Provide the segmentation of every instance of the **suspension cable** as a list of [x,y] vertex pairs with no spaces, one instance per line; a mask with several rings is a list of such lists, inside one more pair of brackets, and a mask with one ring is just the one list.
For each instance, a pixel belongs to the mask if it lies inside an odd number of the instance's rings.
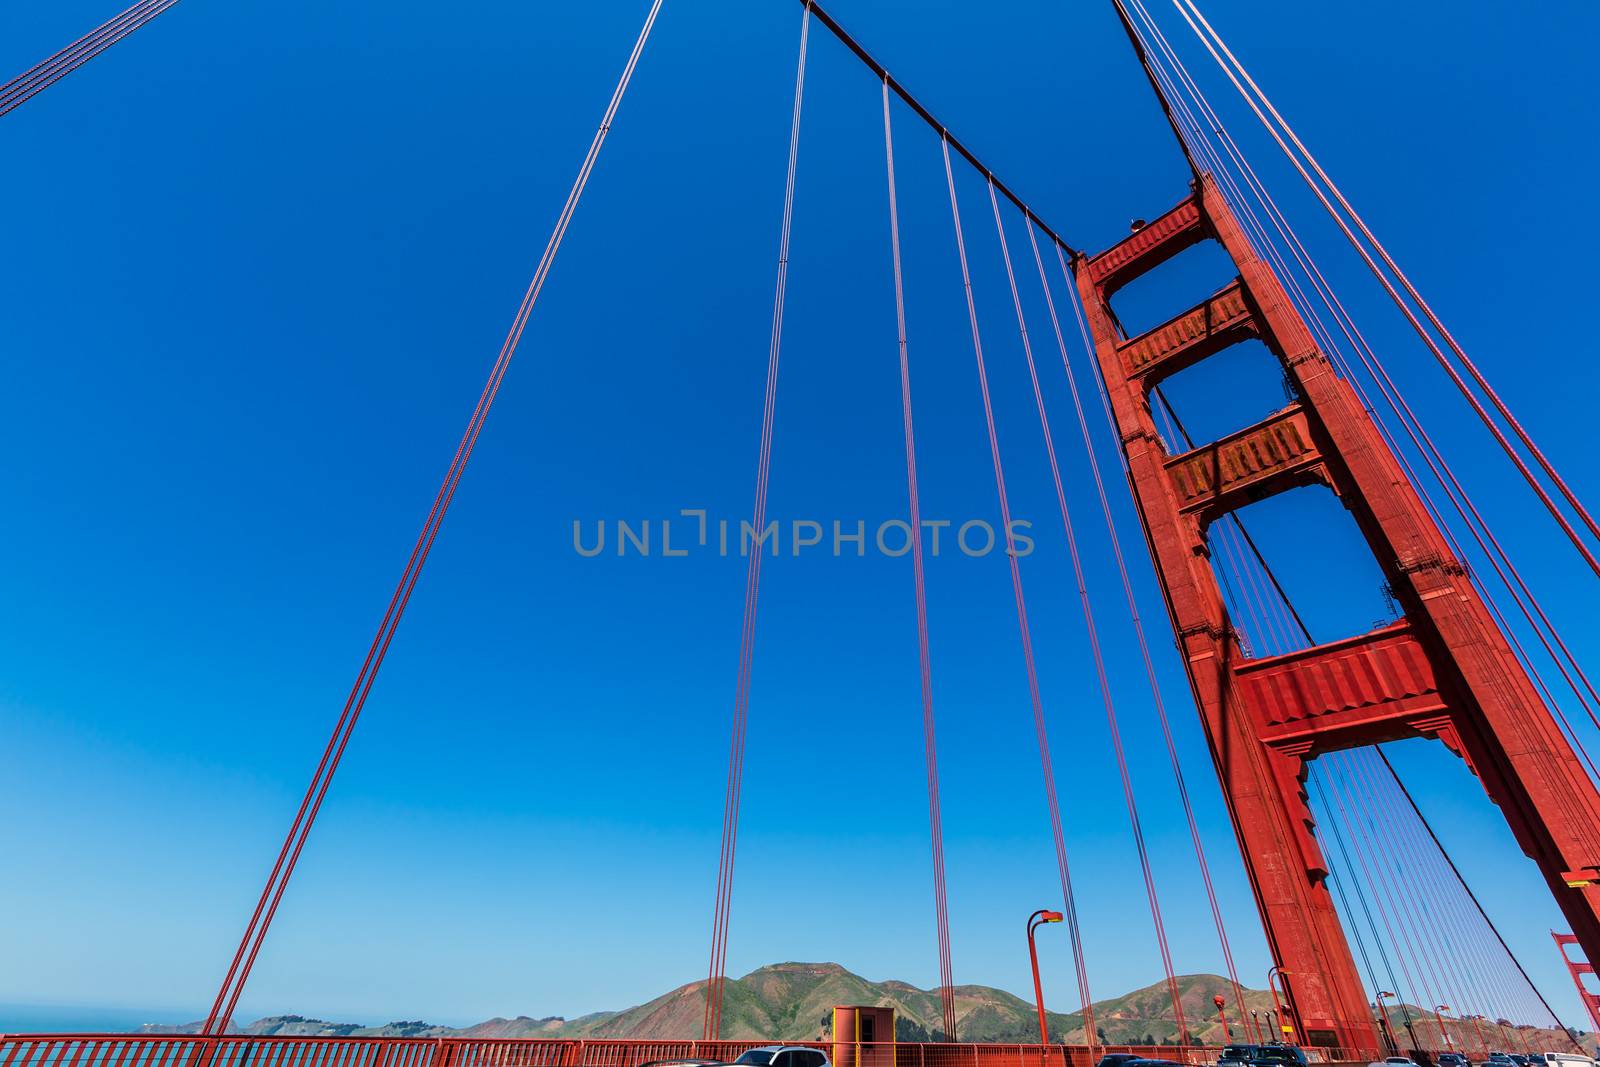
[[1464,1004],[1457,962],[1444,946],[1439,925],[1430,921],[1424,898],[1428,887],[1413,877],[1403,880],[1398,857],[1411,855],[1400,835],[1398,818],[1391,808],[1382,804],[1376,781],[1354,752],[1342,753],[1350,778],[1363,793],[1368,816],[1389,860],[1394,875],[1397,895],[1403,909],[1411,917],[1412,927],[1423,952],[1422,966],[1430,968],[1440,999],[1429,1006],[1435,1013],[1442,1039],[1446,1033],[1441,1010],[1447,1001],[1458,1006]]
[[588,151],[466,429],[357,678],[294,819],[201,1032],[204,1036],[224,1033],[352,733],[366,701],[510,363],[633,74],[663,1],[654,0]]
[[850,34],[823,8],[812,0],[799,0],[814,14],[818,21],[844,45],[877,77],[960,156],[986,179],[994,183],[998,191],[1054,240],[1071,250],[1070,246],[1023,200],[946,127],[856,39]]
[[[1540,622],[1551,629],[1551,636],[1561,648],[1562,652],[1568,660],[1572,659],[1569,652],[1559,634],[1555,632],[1537,602],[1533,601],[1532,610],[1540,618],[1536,621],[1528,605],[1523,602],[1523,597],[1512,584],[1512,578],[1521,587],[1521,591],[1531,599],[1532,595],[1510,561],[1505,556],[1504,551],[1485,525],[1483,537],[1479,535],[1477,527],[1483,520],[1473,507],[1471,517],[1464,511],[1461,502],[1457,501],[1451,483],[1464,495],[1465,491],[1446,466],[1445,471],[1451,480],[1447,482],[1434,463],[1434,457],[1430,452],[1436,455],[1437,451],[1418,424],[1414,430],[1412,426],[1415,416],[1404,404],[1403,398],[1389,396],[1389,391],[1385,386],[1392,386],[1380,363],[1375,367],[1371,364],[1367,364],[1367,368],[1374,378],[1390,406],[1402,420],[1402,424],[1440,482],[1458,512],[1467,523],[1470,532],[1509,591],[1547,652],[1556,663],[1556,665],[1579,701],[1592,718],[1594,714],[1584,696],[1561,662],[1562,658],[1551,648],[1550,641],[1546,639]],[[1304,250],[1290,228],[1286,234],[1285,229],[1288,225],[1287,220],[1282,218],[1264,188],[1260,188],[1256,194],[1263,198],[1263,203],[1279,232],[1288,242],[1302,268],[1308,271],[1308,275],[1325,302],[1333,312],[1341,328],[1365,363],[1370,354],[1372,360],[1376,361],[1376,353],[1370,353],[1369,348],[1360,337],[1358,330],[1353,337],[1354,324],[1348,321],[1348,317],[1333,295],[1326,290],[1326,284],[1314,263],[1308,264],[1304,256]],[[1259,180],[1255,175],[1247,160],[1242,157],[1219,120],[1211,110],[1203,95],[1188,77],[1187,73],[1183,71],[1181,62],[1170,52],[1170,48],[1161,37],[1160,30],[1146,12],[1141,12],[1167,52],[1180,76],[1185,80],[1187,89],[1195,96],[1197,102],[1206,112],[1220,141],[1241,168],[1245,179],[1254,187],[1259,186]],[[1487,600],[1488,607],[1494,614],[1502,630],[1507,633],[1508,638],[1514,645],[1519,658],[1528,668],[1535,682],[1539,687],[1546,700],[1555,711],[1564,730],[1593,772],[1593,763],[1581,742],[1562,713],[1558,704],[1552,699],[1537,670],[1528,659],[1526,653],[1521,647],[1514,634],[1509,631],[1492,600]],[[1594,691],[1581,667],[1573,661],[1572,665],[1592,695]],[[1438,511],[1426,497],[1425,490],[1418,484],[1418,491],[1424,498],[1431,513],[1438,519]],[[1231,184],[1226,168],[1221,165],[1220,160],[1216,160],[1218,176]],[[1255,219],[1247,203],[1242,205],[1260,232],[1261,228],[1259,221]],[[1325,342],[1331,354],[1337,356],[1338,352],[1337,347],[1330,340]],[[1276,251],[1268,239],[1264,247],[1276,259]],[[1484,535],[1489,538],[1496,551],[1492,552],[1484,542]],[[1506,566],[1511,572],[1511,579],[1501,567],[1501,559],[1505,562]],[[1446,537],[1450,538],[1449,528],[1441,522],[1441,527]],[[1362,399],[1370,414],[1374,414],[1363,393]],[[1396,454],[1402,463],[1406,463],[1404,455],[1395,449]],[[1315,325],[1320,326],[1313,311],[1310,316]],[[1286,279],[1293,284],[1293,274],[1286,274]],[[1360,385],[1352,380],[1358,392],[1361,392]],[[1452,545],[1459,553],[1459,548],[1453,544],[1455,539],[1451,538]],[[1404,408],[1403,414],[1397,407],[1397,400],[1399,406]],[[1419,431],[1424,440],[1418,442]],[[1289,604],[1289,610],[1293,612],[1293,605]],[[1300,296],[1303,304],[1304,298],[1303,292]],[[1193,131],[1198,134],[1198,125]],[[1179,97],[1175,90],[1172,95]],[[1266,239],[1264,231],[1260,235]],[[1389,447],[1394,448],[1392,440]],[[1409,464],[1405,464],[1409,473]],[[1496,560],[1496,555],[1500,556],[1500,560]],[[1477,525],[1472,521],[1477,518]],[[1471,507],[1469,499],[1467,507]],[[1389,435],[1385,432],[1386,440]],[[1168,89],[1172,88],[1169,82]],[[1178,101],[1181,105],[1181,96]],[[1324,330],[1323,336],[1327,337]],[[1382,431],[1381,421],[1379,426]],[[1442,457],[1438,461],[1443,462]]]
[[920,514],[899,225],[888,83],[885,78],[882,85],[883,119],[902,408],[908,490],[911,558],[914,578],[921,695],[933,870],[942,1016],[947,1040],[956,1041],[956,1010],[948,916],[934,710],[933,703]]
[[[940,139],[959,260],[999,502],[1025,669],[1053,838],[1069,930],[1075,955],[1082,960],[1082,946],[1062,821],[1021,578],[980,333],[947,138]],[[1079,969],[1080,991],[1084,1006],[1087,1039],[1092,1059],[1096,1038],[1086,971]]]
[[[1207,116],[1218,139],[1240,169],[1242,175],[1262,202],[1279,233],[1289,243],[1297,261],[1305,271],[1325,303],[1335,315],[1341,329],[1397,416],[1401,418],[1403,426],[1460,515],[1483,553],[1515,601],[1576,698],[1594,722],[1594,712],[1555,651],[1540,626],[1541,622],[1592,695],[1594,691],[1581,667],[1576,661],[1497,540],[1471,502],[1466,493],[1411,410],[1357,329],[1309,256],[1256,174],[1210,106],[1203,93],[1192,80],[1155,22],[1144,8],[1141,0],[1134,0],[1135,5],[1188,92]],[[1162,73],[1166,86],[1189,125],[1190,135],[1194,136],[1201,150],[1209,156],[1217,175],[1240,199],[1240,205],[1248,222],[1253,223],[1267,253],[1273,260],[1287,282],[1292,286],[1314,329],[1319,330],[1319,337],[1328,352],[1337,360],[1340,353],[1311,307],[1253,211],[1233,184],[1226,168],[1200,134],[1199,124],[1183,103],[1182,95]],[[1510,630],[1494,601],[1485,597],[1485,603],[1548,704],[1553,710],[1565,733],[1593,773],[1594,763],[1581,740],[1572,728],[1560,706],[1553,698],[1539,673],[1514,633]],[[1351,382],[1363,404],[1413,483],[1425,505],[1458,556],[1461,550],[1409,463],[1379,419],[1359,382],[1345,368],[1345,377]],[[1310,642],[1312,638],[1257,549],[1256,557],[1282,598],[1284,606]],[[1242,536],[1250,539],[1241,522],[1239,531]],[[1486,536],[1495,551],[1485,544]],[[1176,423],[1176,414],[1168,412]],[[1484,529],[1481,536],[1477,530],[1480,526]],[[1395,390],[1395,397],[1390,397],[1390,390]],[[1461,502],[1456,499],[1457,492],[1462,498]],[[1583,826],[1586,822],[1580,818],[1578,822]],[[1524,603],[1525,595],[1530,603]]]
[[781,226],[753,515],[752,543],[749,557],[734,704],[720,862],[718,872],[703,1037],[715,1041],[719,1035],[742,777],[750,679],[764,531],[793,211],[811,6],[806,4],[803,12],[793,99],[786,179]]
[[[1591,720],[1600,727],[1600,720],[1563,662],[1563,658],[1591,695],[1600,701],[1595,689],[1497,539],[1391,379],[1261,181],[1140,0],[1132,1],[1187,92],[1206,116],[1214,133],[1263,207],[1368,372],[1479,547]],[[1155,71],[1174,100],[1200,150],[1208,156],[1219,179],[1234,193],[1247,223],[1253,225],[1265,251],[1293,291],[1307,320],[1352,387],[1457,557],[1462,557],[1461,548],[1409,462],[1377,414],[1360,383],[1341,361],[1341,353],[1250,206],[1229,175],[1228,169],[1207,143],[1179,90],[1157,65]],[[1492,598],[1484,597],[1485,604],[1575,749],[1598,780],[1593,760]]]
[[[1411,999],[1420,1009],[1422,999],[1430,999],[1437,1003],[1429,986],[1423,960],[1412,941],[1409,930],[1399,914],[1398,905],[1391,907],[1394,898],[1386,879],[1373,874],[1375,869],[1382,873],[1379,853],[1366,824],[1355,809],[1353,801],[1347,801],[1347,792],[1353,797],[1340,764],[1330,756],[1328,782],[1340,817],[1350,830],[1361,873],[1378,905],[1378,910],[1390,943],[1394,948]],[[1407,1024],[1414,1040],[1421,1045],[1408,1013]],[[1418,974],[1414,975],[1408,959],[1417,965]],[[1399,936],[1395,935],[1397,923],[1399,927]]]
[[[1074,372],[1072,368],[1048,278],[1032,225],[1027,227],[1031,249],[1068,386],[1080,434],[1088,461],[1107,533],[1136,637],[1155,709],[1189,831],[1227,972],[1243,1026],[1248,1011],[1211,873],[1155,669],[1110,505]],[[1096,358],[1078,302],[1069,297],[1087,358],[1092,362]],[[1068,271],[1060,244],[1054,247],[1065,279]]]
[[[1328,799],[1322,783],[1323,775],[1313,773],[1310,777],[1323,809],[1327,814],[1327,821],[1349,877],[1348,881],[1355,892],[1391,988],[1399,988],[1389,953],[1379,933],[1368,902],[1368,897],[1361,887],[1361,882],[1352,862],[1340,824]],[[1374,976],[1374,990],[1376,1005],[1383,1021],[1385,1034],[1392,1043],[1394,1039],[1388,1014]],[[1412,1025],[1409,1009],[1402,996],[1399,1005],[1403,1020],[1414,1044],[1417,1040]],[[1341,895],[1344,880],[1340,879]],[[1372,967],[1369,960],[1369,974]],[[1356,921],[1351,915],[1352,924]]]
[[1600,537],[1600,526],[1576,496],[1466,353],[1315,158],[1192,0],[1182,0],[1178,10],[1188,18],[1185,7],[1192,13],[1309,164],[1415,303],[1537,462],[1594,536]]
[[[1600,562],[1580,536],[1470,388],[1384,272],[1318,183],[1312,178],[1305,165],[1284,140],[1284,136],[1268,119],[1255,99],[1239,80],[1240,75],[1249,80],[1249,74],[1239,65],[1239,75],[1225,62],[1208,36],[1202,32],[1183,5],[1193,8],[1192,0],[1173,0],[1180,13],[1288,158],[1421,339],[1544,506],[1591,569],[1600,577]],[[1530,439],[1530,448],[1553,481],[1591,529],[1600,537],[1600,528],[1536,448],[1532,448]],[[1409,284],[1374,240],[1374,246],[1410,292]],[[1343,202],[1343,198],[1330,181],[1329,190]],[[1352,210],[1352,217],[1365,233],[1365,227]],[[1263,95],[1260,100],[1269,108],[1273,105]],[[1284,131],[1293,139],[1293,132],[1285,124]],[[1217,37],[1217,43],[1226,51],[1226,45]],[[1314,168],[1317,163],[1307,154],[1307,158]],[[1236,66],[1238,62],[1229,51],[1228,55]],[[1195,14],[1204,22],[1196,7]],[[1463,353],[1458,353],[1469,367]]]
[[1484,908],[1480,900],[1467,883],[1453,859],[1445,849],[1411,793],[1400,778],[1385,753],[1378,747],[1377,754],[1401,795],[1405,800],[1445,861],[1454,877],[1473,904],[1475,909],[1513,963],[1529,988],[1560,1028],[1570,1035],[1570,1031],[1561,1021],[1508,944]]
[[1153,875],[1146,846],[1114,702],[1105,667],[1074,528],[1066,498],[1042,392],[997,199],[991,183],[989,190],[991,206],[1040,423],[1053,483],[1063,524],[1100,694],[1107,721],[1134,840],[1144,880],[1157,943],[1182,1044],[1189,1044],[1189,1035]]
[[179,0],[141,0],[113,18],[0,87],[0,116],[4,116],[126,37],[176,4]]

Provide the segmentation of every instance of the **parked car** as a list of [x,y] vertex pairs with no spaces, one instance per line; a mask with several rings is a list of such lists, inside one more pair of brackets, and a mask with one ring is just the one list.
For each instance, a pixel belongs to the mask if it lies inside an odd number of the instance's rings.
[[1104,1054],[1095,1067],[1127,1067],[1144,1059],[1141,1055],[1129,1053]]
[[1249,1067],[1254,1061],[1258,1046],[1251,1044],[1229,1044],[1224,1047],[1217,1062],[1217,1067]]
[[1542,1057],[1545,1067],[1596,1067],[1596,1061],[1589,1057],[1571,1053],[1546,1052],[1535,1056],[1535,1067],[1539,1067],[1538,1060]]
[[1276,1042],[1257,1046],[1251,1063],[1257,1067],[1308,1067],[1307,1058],[1299,1046]]
[[828,1056],[820,1050],[800,1046],[770,1045],[747,1050],[733,1062],[744,1067],[831,1067]]

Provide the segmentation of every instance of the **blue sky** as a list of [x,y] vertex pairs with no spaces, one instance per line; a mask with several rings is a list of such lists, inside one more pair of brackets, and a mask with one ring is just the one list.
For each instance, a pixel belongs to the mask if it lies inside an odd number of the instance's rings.
[[[0,336],[4,336],[0,718],[5,747],[0,1002],[146,1008],[172,1019],[202,1015],[549,230],[647,5],[401,4],[190,0],[6,119]],[[572,521],[661,519],[695,506],[737,521],[750,507],[799,5],[670,0],[240,1009],[367,1020],[581,1012],[630,1004],[704,974],[744,573],[737,559],[578,558]],[[1220,0],[1207,9],[1584,497],[1598,498],[1579,409],[1596,384],[1585,207],[1596,163],[1584,49],[1598,27],[1592,6],[1370,2],[1321,7]],[[729,974],[781,959],[833,959],[871,977],[935,983],[911,584],[906,560],[806,557],[771,560],[764,573]],[[1097,249],[1180,198],[1186,174],[1106,4],[838,0],[831,9],[1069,240]],[[832,39],[815,35],[808,82],[771,497],[774,518],[881,522],[905,511],[877,84]],[[956,979],[1025,989],[1024,917],[1057,897],[1004,560],[942,555],[928,574]],[[1097,996],[1160,976],[982,184],[958,176],[1015,515],[1033,521],[1038,549],[1023,565]],[[936,141],[899,108],[897,145],[924,516],[997,519]],[[1022,277],[1181,971],[1221,969],[1060,374],[1028,273]],[[1592,587],[1349,258],[1318,233],[1334,272],[1580,652],[1593,658]],[[1558,1009],[1578,1013],[1545,931],[1562,920],[1471,777],[1446,752],[1409,744],[1396,760]],[[1155,642],[1245,980],[1262,984],[1266,952],[1169,640]],[[112,13],[100,0],[62,0],[0,12],[0,70],[19,71]],[[1381,608],[1374,588],[1318,564],[1289,577],[1332,628],[1360,629]],[[1187,409],[1229,430],[1253,417],[1201,384]],[[1051,1006],[1074,1004],[1064,939],[1043,951]],[[1263,540],[1304,546],[1306,525],[1263,513]],[[1178,295],[1128,294],[1162,318],[1212,285]],[[1132,558],[1146,618],[1163,617],[1146,565]],[[1316,525],[1321,551],[1354,559],[1351,537]]]

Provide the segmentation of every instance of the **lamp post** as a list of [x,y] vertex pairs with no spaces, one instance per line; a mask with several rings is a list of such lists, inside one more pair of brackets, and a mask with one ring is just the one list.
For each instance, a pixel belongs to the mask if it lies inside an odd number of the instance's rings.
[[1034,936],[1037,927],[1049,923],[1060,923],[1064,916],[1059,912],[1041,909],[1029,917],[1027,928],[1027,937],[1035,994],[1041,1045],[1049,1043],[1045,1011]]
[[1449,1006],[1441,1004],[1436,1006],[1436,1021],[1439,1027],[1441,1034],[1446,1046],[1447,1051],[1453,1051],[1453,1043],[1449,1032],[1445,1024],[1444,1013],[1450,1010]]
[[1252,1028],[1252,1037],[1257,1043],[1261,1043],[1261,1027],[1258,1009],[1251,1008],[1250,1013]]
[[1214,995],[1212,999],[1218,1011],[1223,1033],[1223,1042],[1226,1044],[1231,1042],[1231,1036],[1225,1011],[1225,998],[1221,995]]
[[1401,1054],[1391,1031],[1386,1011],[1383,1005],[1382,998],[1390,994],[1380,991],[1378,995],[1379,999],[1374,1002],[1373,1006],[1376,1013],[1381,1035],[1390,1054],[1397,1057]]
[[[1413,1026],[1410,1014],[1402,1002],[1400,1006],[1407,1031],[1411,1039],[1413,1049],[1420,1049],[1421,1045]],[[1385,999],[1398,999],[1393,991],[1380,991],[1378,995],[1380,1007]],[[1387,1017],[1385,1008],[1385,1019]]]
[[[1293,1022],[1293,1009],[1287,977],[1290,973],[1275,965],[1268,969],[1267,978],[1269,990],[1272,995],[1279,1025],[1273,1032],[1273,1040],[1280,1041],[1285,1033],[1299,1041]],[[1279,980],[1283,983],[1282,996],[1279,995]]]

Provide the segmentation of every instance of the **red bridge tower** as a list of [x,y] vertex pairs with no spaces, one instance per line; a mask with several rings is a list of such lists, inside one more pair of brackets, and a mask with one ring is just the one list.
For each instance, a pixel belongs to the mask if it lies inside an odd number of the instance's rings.
[[[1204,175],[1190,198],[1113,248],[1074,260],[1074,271],[1109,394],[1135,498],[1275,961],[1284,976],[1302,1041],[1315,1045],[1378,1049],[1375,1021],[1326,884],[1328,866],[1311,832],[1314,824],[1303,788],[1308,761],[1325,752],[1414,736],[1436,738],[1469,763],[1546,880],[1590,960],[1600,958],[1600,799],[1486,608],[1351,388],[1320,350],[1270,267],[1258,258],[1211,178]],[[1405,613],[1401,621],[1366,634],[1271,658],[1248,659],[1230,622],[1209,558],[1206,530],[1212,521],[1252,501],[1309,483],[1330,487],[1354,517]],[[1294,402],[1255,425],[1180,455],[1169,455],[1157,434],[1149,394],[1163,379],[1240,341],[1260,339],[1279,358],[1296,395]],[[1138,337],[1124,337],[1107,300],[1125,284],[1202,240],[1217,240],[1236,264],[1239,279],[1197,306]],[[1307,530],[1303,552],[1317,553],[1316,532]]]

